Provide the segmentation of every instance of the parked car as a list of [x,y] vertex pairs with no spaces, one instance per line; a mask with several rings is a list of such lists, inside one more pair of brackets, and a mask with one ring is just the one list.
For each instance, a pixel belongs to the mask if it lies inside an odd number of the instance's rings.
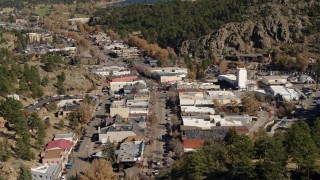
[[73,165],[73,162],[70,162],[65,165],[65,166],[67,169],[71,169]]

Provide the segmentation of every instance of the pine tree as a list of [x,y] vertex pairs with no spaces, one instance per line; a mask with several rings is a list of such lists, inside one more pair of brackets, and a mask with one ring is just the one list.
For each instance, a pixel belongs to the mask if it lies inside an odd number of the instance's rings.
[[116,161],[115,148],[111,141],[108,139],[105,145],[104,145],[102,150],[103,158],[108,161],[112,164],[114,164]]
[[19,175],[18,180],[32,180],[32,176],[31,169],[28,167],[22,164],[21,165],[20,167],[20,171]]

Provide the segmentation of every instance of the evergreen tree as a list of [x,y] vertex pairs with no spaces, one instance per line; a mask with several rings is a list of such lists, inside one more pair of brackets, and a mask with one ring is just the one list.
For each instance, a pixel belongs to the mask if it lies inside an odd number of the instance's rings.
[[74,112],[70,112],[67,119],[69,120],[69,125],[71,129],[74,129],[78,126],[79,122],[78,114],[77,113],[73,111]]
[[311,137],[310,130],[309,126],[303,121],[299,121],[298,123],[293,124],[291,128],[289,129],[285,135],[285,142],[287,149],[287,151],[292,158],[293,158],[293,162],[296,162],[298,166],[298,170],[301,174],[302,175],[306,175],[309,179],[309,176],[312,170],[315,166],[315,163],[318,156],[318,152],[316,145]]
[[0,161],[4,162],[8,160],[11,156],[12,154],[10,150],[10,146],[8,142],[8,140],[4,139],[6,140],[0,141]]
[[103,146],[102,153],[103,158],[108,161],[113,165],[115,162],[116,164],[116,159],[115,148],[111,141],[108,139],[105,145]]
[[19,177],[16,179],[21,180],[32,180],[32,176],[31,169],[28,167],[22,164],[21,163]]
[[41,80],[41,84],[44,88],[45,87],[48,85],[49,81],[49,80],[47,76],[45,77]]

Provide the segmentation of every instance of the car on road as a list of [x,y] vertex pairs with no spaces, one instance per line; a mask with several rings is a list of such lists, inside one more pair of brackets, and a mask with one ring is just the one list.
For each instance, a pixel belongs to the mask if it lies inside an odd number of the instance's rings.
[[159,170],[156,170],[152,172],[154,175],[159,175]]
[[73,162],[70,162],[65,165],[66,169],[71,169],[73,165]]
[[61,180],[67,180],[67,179],[66,175],[62,175],[61,178]]

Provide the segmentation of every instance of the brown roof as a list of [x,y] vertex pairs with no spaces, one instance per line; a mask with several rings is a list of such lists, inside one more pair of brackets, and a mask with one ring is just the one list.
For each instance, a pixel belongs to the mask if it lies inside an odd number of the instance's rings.
[[185,139],[184,141],[183,139],[183,144],[184,148],[198,148],[202,146],[204,142],[204,140],[202,139]]
[[43,158],[44,159],[59,158],[60,158],[64,151],[63,149],[54,149],[56,150],[52,150],[46,151],[46,152]]
[[134,135],[136,136],[131,136],[127,137],[124,141],[124,144],[126,142],[139,141],[143,141],[143,137],[139,135]]

